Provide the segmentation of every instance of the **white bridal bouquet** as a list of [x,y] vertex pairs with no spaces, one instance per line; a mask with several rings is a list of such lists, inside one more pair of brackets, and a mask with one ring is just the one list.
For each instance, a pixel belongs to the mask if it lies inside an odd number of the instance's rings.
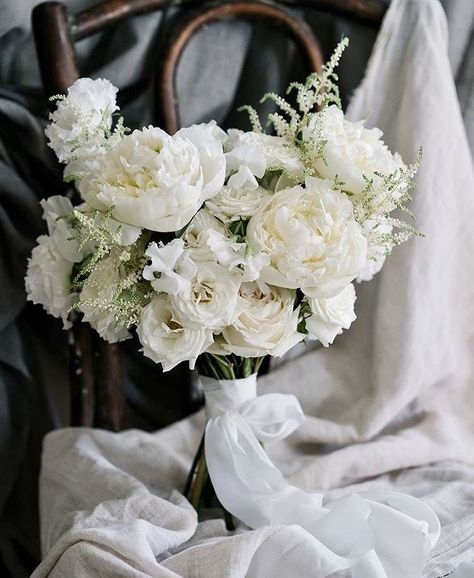
[[[323,507],[320,494],[308,493],[289,485],[265,453],[260,443],[286,437],[304,418],[296,397],[273,394],[256,398],[256,373],[265,355],[279,357],[303,340],[317,340],[326,347],[355,320],[356,282],[368,281],[380,270],[393,247],[416,233],[414,229],[391,214],[397,209],[410,214],[406,206],[418,162],[408,166],[382,142],[382,131],[346,120],[340,105],[335,70],[347,41],[342,41],[320,74],[311,74],[304,84],[294,83],[288,87],[295,105],[273,93],[265,95],[279,107],[268,119],[274,133],[264,133],[256,111],[247,106],[252,131],[223,130],[214,122],[183,128],[172,136],[153,125],[130,133],[117,113],[116,88],[106,80],[79,79],[69,88],[67,96],[59,96],[45,133],[60,162],[65,163],[64,179],[74,182],[83,202],[74,207],[67,196],[55,196],[41,202],[49,234],[40,236],[27,266],[26,285],[29,300],[41,304],[69,328],[68,314],[74,309],[109,343],[128,339],[135,330],[145,355],[169,370],[185,360],[201,374],[209,422],[186,491],[197,509],[210,482],[223,508],[253,528],[268,523],[298,523],[317,538],[322,519],[330,513],[334,524],[339,511],[350,512],[352,532],[372,521],[377,526],[389,507],[369,499]],[[401,513],[432,543],[437,530],[435,516],[423,504],[393,499]],[[368,549],[356,547],[358,554],[339,552],[326,536],[323,569],[349,568],[347,560],[356,557],[362,569],[372,568]],[[418,555],[408,533],[401,533],[387,548],[399,548],[407,558]],[[372,574],[376,576],[411,576],[402,563],[400,574]],[[383,552],[376,561],[384,567]]]

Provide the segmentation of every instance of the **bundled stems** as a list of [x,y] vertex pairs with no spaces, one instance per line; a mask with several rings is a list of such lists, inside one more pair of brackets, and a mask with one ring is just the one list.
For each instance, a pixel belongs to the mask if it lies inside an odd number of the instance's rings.
[[[205,434],[203,434],[191,467],[183,492],[195,509],[199,511],[202,505],[210,505],[214,497],[224,514],[227,530],[235,530],[232,516],[219,501],[215,493],[207,468],[205,453]],[[265,358],[244,358],[233,355],[223,356],[206,353],[198,357],[197,368],[201,375],[220,380],[232,380],[245,378],[257,372]]]

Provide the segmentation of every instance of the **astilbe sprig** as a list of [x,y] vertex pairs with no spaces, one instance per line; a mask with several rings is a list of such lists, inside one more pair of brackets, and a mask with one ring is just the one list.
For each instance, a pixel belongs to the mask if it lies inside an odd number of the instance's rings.
[[128,327],[138,323],[141,311],[144,305],[149,302],[153,294],[151,286],[142,276],[142,270],[146,263],[145,248],[149,241],[150,235],[148,231],[142,232],[138,240],[130,246],[120,246],[120,228],[113,232],[108,225],[111,218],[110,211],[103,213],[96,211],[90,214],[75,210],[72,221],[77,234],[75,238],[78,242],[80,252],[90,247],[90,252],[75,269],[71,281],[71,286],[73,290],[80,293],[85,283],[93,283],[90,279],[91,273],[101,266],[105,258],[113,259],[115,267],[119,270],[118,281],[110,299],[106,301],[102,298],[84,299],[80,296],[70,309],[79,309],[85,305],[89,307],[97,307],[114,314],[116,325]]
[[[407,205],[412,199],[410,191],[415,187],[414,177],[420,166],[423,152],[420,148],[417,159],[406,168],[400,168],[388,174],[375,173],[381,182],[374,188],[374,180],[365,177],[366,185],[361,194],[352,197],[355,218],[362,226],[367,222],[373,223],[368,234],[368,244],[383,247],[386,255],[390,253],[393,247],[407,241],[414,236],[423,236],[414,226],[407,222],[390,215],[395,209],[407,215],[414,221],[415,216]],[[387,233],[388,228],[391,232]]]
[[[309,115],[318,110],[322,110],[333,102],[340,108],[341,104],[339,90],[337,83],[338,77],[335,71],[341,59],[343,53],[350,41],[345,37],[340,41],[328,62],[322,68],[321,72],[316,72],[308,76],[304,84],[296,82],[290,84],[287,90],[287,95],[296,90],[296,102],[298,106],[298,111],[283,97],[273,92],[268,93],[263,96],[261,104],[269,100],[275,103],[279,111],[268,114],[267,124],[273,128],[278,136],[283,137],[292,142],[298,142],[302,130],[308,123]],[[256,132],[263,132],[257,112],[251,106],[246,106],[239,109],[248,112],[252,129]]]

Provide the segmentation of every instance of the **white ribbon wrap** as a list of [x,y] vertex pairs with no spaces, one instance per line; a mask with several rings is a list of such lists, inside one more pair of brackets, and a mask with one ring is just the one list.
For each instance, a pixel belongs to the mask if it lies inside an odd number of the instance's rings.
[[353,578],[419,578],[427,555],[439,537],[440,525],[437,516],[426,504],[408,495],[392,491],[376,494],[353,495],[325,504],[323,494],[307,492],[289,484],[280,471],[271,461],[260,443],[281,440],[293,432],[305,420],[302,409],[295,395],[268,394],[257,397],[255,374],[247,378],[235,380],[217,380],[201,376],[208,418],[205,436],[205,451],[207,466],[217,497],[228,511],[253,529],[267,525],[299,525],[313,536],[319,565],[315,570],[315,577],[322,578],[340,570],[351,569]]

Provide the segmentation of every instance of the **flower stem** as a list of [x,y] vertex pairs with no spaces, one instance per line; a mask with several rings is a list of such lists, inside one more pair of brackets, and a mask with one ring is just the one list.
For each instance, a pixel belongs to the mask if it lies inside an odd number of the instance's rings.
[[203,454],[204,450],[204,442],[205,434],[203,433],[201,440],[196,453],[193,460],[191,468],[187,477],[183,492],[184,496],[189,499],[192,485],[197,466],[200,459]]
[[191,492],[191,498],[190,500],[193,507],[198,510],[200,505],[203,488],[205,484],[208,475],[207,468],[204,451],[202,451],[198,463],[196,476]]

